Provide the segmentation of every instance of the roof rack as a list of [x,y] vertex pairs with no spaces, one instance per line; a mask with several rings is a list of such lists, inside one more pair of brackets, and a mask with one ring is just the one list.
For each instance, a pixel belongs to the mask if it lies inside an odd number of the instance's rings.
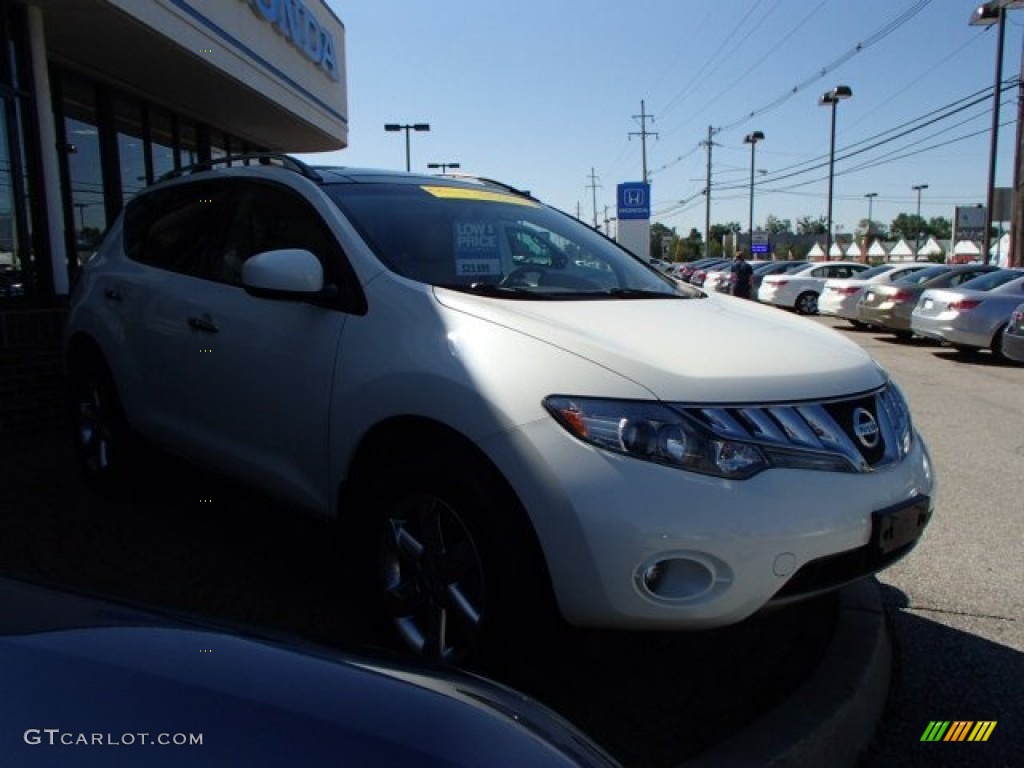
[[258,152],[235,155],[229,155],[193,164],[163,174],[156,180],[159,182],[212,169],[214,166],[235,163],[243,163],[249,165],[252,160],[261,165],[275,165],[295,172],[315,182],[322,182],[322,176],[306,164],[286,154],[271,152]]
[[508,192],[531,199],[535,199],[529,191],[516,188],[506,183],[485,177],[476,176],[471,174],[450,173],[438,174],[438,176],[462,180],[469,180],[478,181],[498,187]]

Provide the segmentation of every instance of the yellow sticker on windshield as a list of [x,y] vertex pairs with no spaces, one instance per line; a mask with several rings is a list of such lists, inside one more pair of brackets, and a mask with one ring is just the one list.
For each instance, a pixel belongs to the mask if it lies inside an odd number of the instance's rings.
[[423,185],[421,189],[436,197],[443,198],[506,203],[531,207],[538,207],[537,202],[512,194],[458,187]]

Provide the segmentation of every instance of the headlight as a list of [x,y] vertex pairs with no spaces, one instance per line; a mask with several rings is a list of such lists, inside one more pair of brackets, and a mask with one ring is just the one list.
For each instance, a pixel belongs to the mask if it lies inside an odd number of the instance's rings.
[[677,411],[657,403],[557,396],[550,396],[544,400],[544,406],[561,425],[576,437],[600,448],[644,460],[729,479],[746,479],[768,467],[769,463],[759,446],[749,443],[730,440],[717,436]]

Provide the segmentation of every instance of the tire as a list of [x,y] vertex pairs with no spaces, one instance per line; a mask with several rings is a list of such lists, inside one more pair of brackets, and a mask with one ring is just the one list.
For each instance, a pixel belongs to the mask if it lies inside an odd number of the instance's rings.
[[369,506],[362,510],[359,536],[371,544],[358,549],[375,556],[359,558],[371,574],[361,579],[375,594],[376,611],[385,640],[418,657],[483,670],[493,669],[517,646],[524,633],[538,629],[543,618],[552,616],[553,602],[538,546],[525,522],[525,514],[511,492],[483,461],[463,451],[435,452],[422,451],[402,462],[394,456],[387,467],[402,467],[400,476],[374,483],[365,497]]
[[1007,360],[1002,350],[1002,345],[1003,335],[1009,326],[1008,324],[999,328],[994,335],[990,345],[990,349],[995,359],[1002,361]]
[[799,314],[804,315],[813,315],[817,314],[817,307],[818,295],[811,291],[806,291],[798,296],[795,302],[794,307]]
[[111,373],[103,360],[94,355],[77,361],[70,373],[70,415],[76,452],[83,475],[88,485],[98,492],[110,496],[120,495],[128,486],[136,445],[132,432],[127,422]]

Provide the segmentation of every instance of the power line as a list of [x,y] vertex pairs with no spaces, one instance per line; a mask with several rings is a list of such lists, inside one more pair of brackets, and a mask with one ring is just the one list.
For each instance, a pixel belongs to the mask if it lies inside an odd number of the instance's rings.
[[769,103],[721,126],[720,130],[729,130],[738,126],[752,118],[770,111],[780,106],[795,95],[823,78],[858,54],[884,39],[910,20],[933,1],[931,0],[917,0],[898,16],[876,31],[865,40],[860,42],[795,86]]

